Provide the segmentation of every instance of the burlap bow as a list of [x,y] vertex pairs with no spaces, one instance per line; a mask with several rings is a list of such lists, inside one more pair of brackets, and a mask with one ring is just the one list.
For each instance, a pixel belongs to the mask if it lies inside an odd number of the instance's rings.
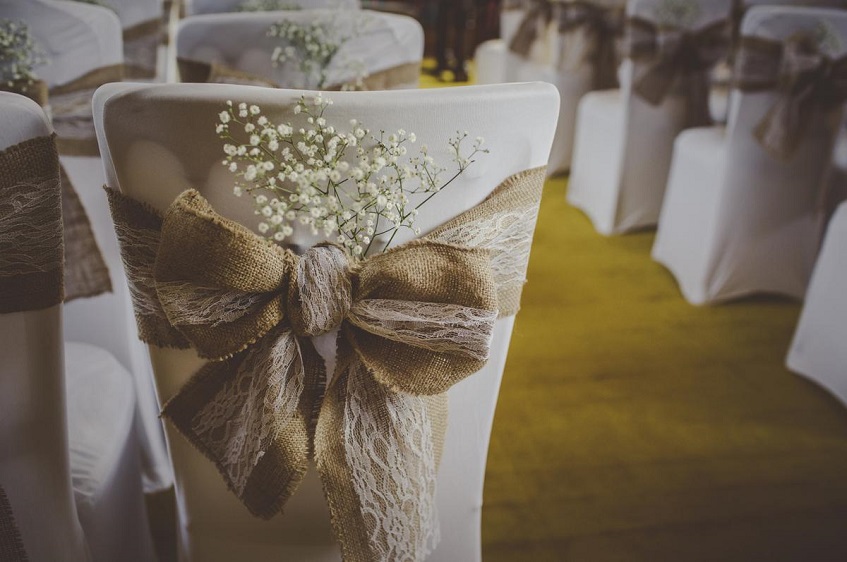
[[27,562],[29,561],[20,532],[16,523],[10,502],[4,488],[0,485],[0,560],[7,562]]
[[538,37],[551,22],[553,18],[554,10],[554,5],[559,3],[548,0],[532,0],[525,9],[524,16],[509,44],[509,49],[513,52],[525,58],[529,56],[532,47]]
[[[108,192],[129,278],[142,340],[161,346],[192,347],[209,362],[166,404],[163,414],[217,467],[230,488],[255,515],[266,518],[278,513],[304,476],[310,457],[315,459],[345,561],[423,560],[438,538],[434,502],[435,478],[446,426],[445,392],[455,383],[480,370],[487,360],[495,319],[516,312],[544,174],[543,167],[509,178],[493,197],[429,235],[352,265],[335,245],[316,246],[300,257],[217,215],[196,191],[185,192],[172,204],[164,218],[144,206],[113,191]],[[326,386],[323,362],[309,339],[338,329],[335,375]]]
[[755,128],[754,134],[764,148],[772,154],[785,160],[793,155],[814,117],[819,112],[828,115],[835,115],[847,99],[847,56],[834,60],[822,52],[816,39],[808,34],[797,34],[782,42],[753,37],[743,37],[736,64],[736,87],[743,91],[752,92],[776,89],[779,93],[779,99]]
[[690,30],[674,27],[659,27],[653,22],[633,17],[628,22],[624,49],[628,56],[636,61],[645,61],[648,67],[634,82],[634,92],[652,105],[659,105],[671,94],[683,95],[687,105],[686,126],[706,125],[711,122],[708,103],[708,71],[727,53],[729,44],[729,25],[723,19],[698,30]]

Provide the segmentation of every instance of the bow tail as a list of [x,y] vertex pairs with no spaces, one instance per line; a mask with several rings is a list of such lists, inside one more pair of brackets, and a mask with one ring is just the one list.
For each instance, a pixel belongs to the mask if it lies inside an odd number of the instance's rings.
[[799,145],[809,121],[813,116],[811,104],[804,103],[790,96],[783,96],[768,112],[754,129],[754,134],[764,149],[777,158],[785,160],[790,158]]
[[649,67],[645,72],[636,82],[634,88],[636,93],[651,105],[656,106],[662,103],[670,93],[676,79],[677,74],[675,64],[671,61],[665,60],[657,63]]
[[539,25],[548,23],[551,17],[550,10],[544,3],[537,3],[534,7],[530,8],[526,13],[509,45],[509,49],[513,52],[525,58],[529,56],[531,49],[537,38]]
[[322,372],[323,365],[316,351],[285,329],[267,335],[249,351],[222,362],[212,362],[203,367],[164,407],[163,414],[197,449],[214,463],[227,485],[254,515],[267,519],[279,512],[298,486],[307,470],[310,451],[310,426],[314,401],[306,391],[312,383],[308,373]]
[[609,32],[602,32],[595,30],[594,72],[593,87],[597,90],[613,89],[618,87],[618,69],[619,65],[618,48],[616,44],[616,39],[613,33]]
[[423,561],[438,543],[439,535],[435,504],[435,489],[437,466],[440,461],[446,428],[447,408],[446,394],[419,396],[392,391],[376,380],[342,336],[339,340],[339,367],[323,402],[315,440],[317,466],[322,478],[335,532],[341,546],[344,562],[363,562],[404,560]]

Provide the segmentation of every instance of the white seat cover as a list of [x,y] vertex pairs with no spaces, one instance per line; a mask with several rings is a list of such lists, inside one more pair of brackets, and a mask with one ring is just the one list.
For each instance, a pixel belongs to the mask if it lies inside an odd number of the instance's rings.
[[[729,123],[725,130],[698,129],[682,135],[676,143],[673,167],[652,256],[673,272],[686,299],[691,303],[700,304],[730,299],[757,292],[778,293],[798,298],[803,298],[818,249],[824,210],[821,204],[822,192],[835,132],[834,127],[821,123],[811,123],[802,143],[789,159],[780,159],[765,151],[752,133],[779,97],[775,91],[745,93],[735,90],[732,95]],[[743,35],[782,41],[800,31],[827,25],[842,43],[830,55],[836,59],[844,55],[847,33],[847,13],[839,10],[764,6],[751,9],[744,21]]]
[[[273,49],[281,43],[279,39],[266,36],[271,24],[286,19],[305,25],[314,21],[334,22],[346,29],[352,19],[329,10],[299,10],[295,11],[213,14],[188,18],[180,23],[177,33],[177,57],[205,63],[221,63],[234,69],[269,79],[286,87],[304,87],[302,73],[283,67],[274,67],[272,59]],[[371,74],[409,63],[419,63],[423,57],[424,43],[423,29],[417,21],[407,16],[362,10],[354,12],[361,31],[343,45],[328,68],[327,86],[353,82],[359,62]],[[417,87],[416,77],[413,83],[400,85],[406,87]]]
[[[94,103],[106,111],[97,129],[103,146],[109,185],[162,211],[189,185],[199,189],[217,211],[254,229],[256,223],[251,202],[232,196],[232,180],[220,164],[221,144],[212,131],[216,116],[228,99],[256,103],[272,116],[288,111],[301,92],[226,85],[190,85],[150,87],[115,85],[100,89]],[[428,144],[435,159],[449,161],[446,141],[459,127],[486,138],[491,154],[483,156],[448,189],[450,194],[422,207],[417,224],[424,233],[483,200],[505,177],[546,163],[552,139],[558,101],[555,89],[542,83],[423,91],[332,93],[331,119],[343,125],[354,117],[375,131],[405,129],[416,133],[419,142]],[[175,469],[180,527],[180,551],[183,559],[210,562],[245,559],[257,562],[285,559],[335,561],[341,557],[331,535],[326,507],[313,471],[281,514],[268,521],[254,519],[226,488],[215,467],[168,425],[167,432]],[[498,320],[491,359],[484,369],[449,390],[450,422],[440,471],[437,501],[443,540],[429,560],[441,562],[481,560],[480,522],[485,461],[496,400],[514,318]],[[194,352],[151,348],[159,395],[163,401],[171,397],[202,364]],[[333,340],[324,336],[316,341],[322,353],[333,355]],[[395,241],[401,243],[415,237],[407,231]],[[303,244],[313,244],[315,239],[302,239]]]

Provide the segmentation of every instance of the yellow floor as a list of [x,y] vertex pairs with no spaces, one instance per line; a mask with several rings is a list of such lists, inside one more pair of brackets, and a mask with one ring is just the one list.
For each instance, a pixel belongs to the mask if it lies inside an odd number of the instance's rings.
[[586,217],[565,203],[566,179],[556,179],[547,183],[521,309],[517,321],[494,426],[486,478],[483,534],[485,562],[508,561],[792,561],[847,561],[847,411],[824,391],[785,370],[784,359],[800,309],[799,303],[776,299],[763,299],[707,308],[690,307],[681,297],[671,274],[650,259],[652,232],[606,239],[595,232]]

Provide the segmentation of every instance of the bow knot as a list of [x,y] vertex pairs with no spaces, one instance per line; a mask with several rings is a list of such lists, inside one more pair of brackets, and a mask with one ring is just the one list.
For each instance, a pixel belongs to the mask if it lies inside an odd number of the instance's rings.
[[352,287],[350,265],[346,255],[341,248],[331,245],[323,245],[311,248],[297,260],[296,274],[289,284],[287,308],[289,312],[292,329],[297,336],[319,336],[338,328],[347,316],[352,305]]

